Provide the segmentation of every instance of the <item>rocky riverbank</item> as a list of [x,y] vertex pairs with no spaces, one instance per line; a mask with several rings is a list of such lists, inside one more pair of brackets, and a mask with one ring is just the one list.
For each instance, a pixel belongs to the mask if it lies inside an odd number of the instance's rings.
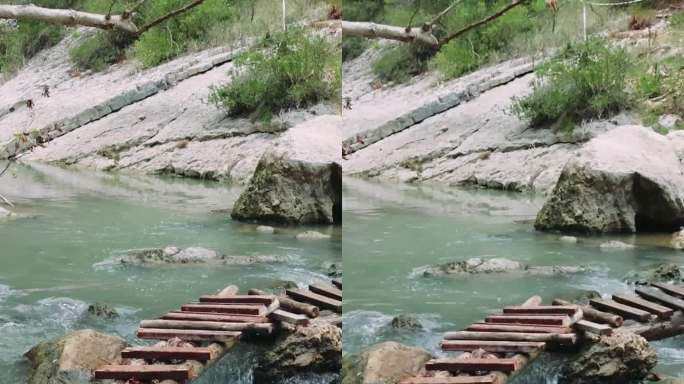
[[[339,116],[336,106],[318,105],[307,110],[291,111],[278,115],[270,125],[239,118],[230,118],[207,101],[211,86],[231,81],[232,59],[240,49],[222,48],[193,53],[152,69],[142,69],[135,62],[127,61],[113,66],[101,73],[80,73],[72,68],[68,53],[78,40],[77,34],[88,33],[83,28],[55,46],[38,54],[14,77],[0,86],[0,157],[6,157],[27,148],[17,133],[39,135],[45,143],[23,156],[21,161],[37,161],[103,170],[176,175],[218,180],[247,181],[252,174],[260,157],[266,150],[274,148],[286,149],[291,158],[311,162],[339,162]],[[42,96],[46,86],[50,97]]]

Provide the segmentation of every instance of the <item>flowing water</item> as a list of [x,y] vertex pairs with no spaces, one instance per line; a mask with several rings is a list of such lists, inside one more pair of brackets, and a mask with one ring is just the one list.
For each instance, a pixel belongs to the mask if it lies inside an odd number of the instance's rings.
[[[0,192],[15,203],[18,217],[0,222],[0,384],[25,383],[30,368],[22,355],[35,344],[61,335],[72,329],[91,328],[118,335],[133,342],[136,325],[141,319],[152,318],[204,294],[216,291],[230,284],[236,284],[245,289],[253,287],[267,288],[280,280],[293,281],[301,285],[325,279],[328,263],[341,263],[341,234],[338,228],[312,228],[333,235],[329,240],[303,242],[296,239],[296,234],[309,228],[278,228],[275,234],[258,233],[253,225],[231,221],[226,209],[232,206],[241,189],[221,183],[73,171],[40,164],[14,167],[0,179]],[[270,255],[286,257],[286,263],[241,266],[205,265],[188,265],[157,267],[123,267],[112,260],[117,256],[136,248],[163,247],[169,245],[181,247],[200,246],[231,255]],[[251,383],[251,365],[255,352],[254,347],[241,345],[238,352],[231,354],[197,382],[206,384]],[[105,303],[115,307],[121,315],[113,320],[90,319],[86,314],[87,305],[94,302]],[[330,382],[330,377],[316,375],[292,380],[298,383]]]
[[[571,299],[589,290],[605,294],[631,290],[622,277],[632,272],[662,262],[679,263],[684,253],[660,245],[668,242],[670,235],[662,235],[580,238],[577,244],[561,242],[558,235],[534,232],[532,220],[543,203],[543,197],[523,194],[480,190],[466,191],[457,189],[393,184],[379,184],[345,178],[344,200],[345,204],[343,238],[345,276],[344,325],[344,354],[354,353],[371,344],[391,340],[421,347],[442,356],[437,346],[444,331],[461,329],[491,313],[498,312],[502,306],[521,303],[531,296],[540,294],[546,303],[557,297]],[[530,265],[589,265],[595,269],[591,273],[562,276],[531,276],[520,273],[475,275],[455,277],[423,277],[420,273],[421,266],[467,259],[473,257],[504,257]],[[684,336],[653,343],[658,351],[659,365],[656,371],[674,376],[684,376]],[[558,370],[563,363],[563,355],[557,355],[535,362],[528,371],[517,379],[517,383],[555,383]],[[391,318],[402,313],[416,315],[423,327],[422,331],[394,330],[390,327]],[[601,251],[600,244],[613,239],[637,245],[635,249],[617,251]]]

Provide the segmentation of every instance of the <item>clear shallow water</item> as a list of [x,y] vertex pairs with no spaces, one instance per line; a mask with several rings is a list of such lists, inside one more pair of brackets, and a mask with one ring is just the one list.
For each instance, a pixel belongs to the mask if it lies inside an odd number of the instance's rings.
[[[21,355],[34,345],[74,329],[93,328],[132,340],[137,324],[141,319],[156,316],[204,294],[235,283],[244,289],[255,287],[267,288],[277,280],[291,280],[301,285],[324,279],[326,263],[341,262],[341,234],[339,228],[278,228],[275,234],[257,234],[255,225],[232,222],[225,209],[230,208],[240,192],[239,188],[217,183],[72,171],[45,165],[13,166],[11,175],[0,177],[0,192],[16,204],[17,218],[0,222],[0,383],[21,383],[26,381],[28,366]],[[239,266],[202,265],[146,268],[142,267],[123,267],[107,261],[113,257],[134,248],[163,247],[168,245],[181,247],[200,246],[231,255],[274,255],[288,257],[286,263]],[[197,382],[206,384],[251,383],[251,363],[255,348],[241,345],[240,358],[228,357]],[[101,302],[114,306],[122,316],[114,320],[93,320],[84,315],[88,303]],[[332,234],[331,240],[302,242],[295,239],[296,233],[311,229]],[[319,376],[297,378],[298,383],[326,382],[327,378]]]
[[[438,343],[444,331],[461,329],[506,305],[521,303],[531,296],[538,294],[548,303],[554,298],[574,298],[584,290],[594,290],[606,295],[631,289],[621,280],[627,273],[661,262],[681,262],[684,253],[659,246],[669,239],[669,235],[663,235],[580,238],[580,243],[570,244],[559,241],[557,235],[534,232],[531,221],[543,203],[543,198],[530,195],[480,190],[467,191],[450,188],[373,183],[346,178],[344,190],[345,212],[343,234],[345,280],[344,353],[353,353],[371,344],[391,340],[419,346],[439,355]],[[472,257],[505,257],[530,265],[591,265],[597,271],[587,274],[564,276],[532,276],[521,274],[498,274],[435,278],[420,277],[417,267]],[[674,376],[684,376],[684,336],[654,343],[658,351],[660,364],[656,371]],[[550,356],[532,365],[531,369],[517,379],[516,383],[556,383],[555,374],[563,363],[562,356]],[[415,314],[425,328],[421,331],[396,331],[389,328],[390,320],[399,313]],[[638,245],[634,250],[602,251],[599,244],[613,239]]]

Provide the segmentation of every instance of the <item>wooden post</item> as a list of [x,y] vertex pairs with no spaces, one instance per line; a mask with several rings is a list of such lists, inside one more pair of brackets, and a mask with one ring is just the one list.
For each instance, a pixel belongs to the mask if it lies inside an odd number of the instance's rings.
[[[299,302],[285,296],[277,296],[280,303],[280,308],[289,312],[299,314],[303,314],[311,318],[315,318],[320,315],[320,311],[318,307],[310,304],[304,303]],[[258,289],[250,289],[248,293],[252,295],[266,295],[266,292]]]

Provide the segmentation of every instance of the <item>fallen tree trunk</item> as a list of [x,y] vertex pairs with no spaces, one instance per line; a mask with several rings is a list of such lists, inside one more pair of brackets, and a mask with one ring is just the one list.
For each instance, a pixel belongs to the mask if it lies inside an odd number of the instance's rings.
[[27,5],[0,5],[0,19],[9,19],[24,20],[41,21],[54,24],[69,26],[79,25],[93,27],[106,30],[117,29],[133,34],[138,34],[138,27],[129,18],[125,18],[121,15],[104,15],[65,9],[59,9],[45,8],[29,4]]
[[314,27],[331,27],[329,28],[341,27],[344,36],[351,36],[364,37],[374,39],[378,38],[406,42],[417,42],[429,46],[437,47],[439,43],[438,39],[433,35],[431,29],[426,27],[416,28],[409,28],[380,24],[369,22],[356,22],[348,21],[330,20],[328,21],[320,21],[313,24]]
[[[609,325],[615,328],[622,326],[624,321],[621,316],[610,313],[604,312],[597,310],[590,306],[586,305],[579,305],[583,313],[583,317],[588,320],[599,323],[604,323]],[[554,305],[560,305],[564,306],[569,305],[573,304],[564,300],[558,299],[554,299],[552,303]]]
[[[310,318],[315,318],[320,315],[320,311],[318,307],[310,304],[298,302],[283,295],[278,296],[278,300],[280,304],[280,308],[289,312],[306,315]],[[249,295],[267,295],[268,293],[264,291],[257,289],[250,289],[248,292]]]

